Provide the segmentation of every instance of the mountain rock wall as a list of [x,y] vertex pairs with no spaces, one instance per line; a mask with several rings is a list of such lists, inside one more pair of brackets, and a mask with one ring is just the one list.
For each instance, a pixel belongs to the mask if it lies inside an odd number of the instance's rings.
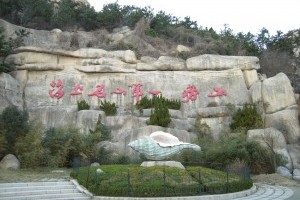
[[[88,134],[90,129],[95,129],[99,115],[102,120],[112,131],[112,141],[101,144],[108,148],[112,149],[117,153],[138,156],[126,145],[130,142],[154,131],[161,130],[177,136],[181,141],[190,142],[195,138],[194,127],[196,119],[210,127],[213,137],[217,138],[223,133],[229,130],[229,126],[231,122],[231,112],[228,105],[232,104],[238,107],[248,103],[258,103],[262,105],[261,111],[267,131],[257,130],[257,133],[249,133],[249,138],[270,132],[268,128],[277,129],[269,134],[274,138],[280,138],[280,143],[286,145],[279,145],[276,150],[284,155],[289,162],[288,167],[296,166],[300,167],[300,158],[297,154],[300,132],[296,99],[290,81],[285,74],[280,73],[270,78],[265,78],[256,72],[260,68],[258,57],[237,56],[201,55],[184,60],[168,56],[161,56],[157,58],[146,56],[137,58],[134,52],[130,50],[107,51],[102,49],[92,48],[85,48],[88,42],[93,41],[93,33],[79,33],[79,49],[74,51],[62,49],[62,46],[70,46],[72,34],[67,32],[34,30],[30,29],[31,35],[24,39],[25,46],[17,48],[14,52],[5,59],[6,63],[17,68],[13,73],[0,73],[0,111],[11,104],[28,111],[31,119],[35,119],[41,121],[45,128],[71,125],[77,127],[82,134]],[[156,126],[147,126],[146,122],[151,114],[151,109],[138,110],[133,106],[144,96],[151,98],[158,91],[165,97],[182,101],[182,110],[170,110],[172,120],[168,128],[164,128]],[[116,103],[119,113],[115,116],[105,116],[104,112],[99,110],[99,104],[104,100]],[[90,110],[78,111],[76,103],[83,99],[91,106]],[[5,25],[6,35],[11,34],[20,27],[10,25],[0,20],[0,24]]]

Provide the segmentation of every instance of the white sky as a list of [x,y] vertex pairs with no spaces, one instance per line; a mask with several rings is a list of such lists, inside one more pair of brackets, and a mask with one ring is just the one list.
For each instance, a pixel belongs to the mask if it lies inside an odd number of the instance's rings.
[[[266,27],[273,36],[278,29],[285,33],[290,30],[299,29],[300,27],[300,0],[118,0],[118,4],[123,5],[134,5],[140,7],[151,6],[156,11],[164,11],[168,14],[179,17],[182,19],[186,16],[190,16],[192,20],[197,21],[197,23],[203,27],[214,28],[218,33],[224,26],[224,24],[228,24],[231,29],[236,33],[241,32],[247,33],[249,31],[253,34],[257,34],[262,27]],[[100,11],[104,4],[117,2],[114,0],[88,0],[90,4],[94,7],[96,11]]]

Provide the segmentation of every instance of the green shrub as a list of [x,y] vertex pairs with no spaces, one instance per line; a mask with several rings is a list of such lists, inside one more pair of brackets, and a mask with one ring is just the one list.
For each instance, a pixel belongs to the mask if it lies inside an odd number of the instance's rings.
[[4,62],[5,59],[4,58],[9,55],[12,51],[12,44],[8,41],[6,39],[4,34],[3,33],[4,31],[2,27],[0,27],[0,73],[2,72],[7,73],[13,71],[13,67],[5,63]]
[[[8,149],[7,145],[7,142],[5,136],[1,131],[0,129],[0,160],[2,160],[2,159],[7,153],[7,147]],[[1,130],[1,126],[0,128]]]
[[90,129],[90,133],[84,136],[83,140],[84,146],[84,148],[82,149],[84,153],[88,158],[90,162],[97,162],[102,163],[102,160],[106,160],[104,157],[109,154],[109,152],[105,152],[105,149],[102,149],[98,150],[98,146],[99,142],[109,140],[111,139],[111,132],[101,121],[101,116],[99,115],[96,127],[94,131]]
[[[252,173],[274,173],[274,165],[272,155],[270,151],[256,142],[252,141],[247,141],[246,136],[242,134],[231,133],[220,137],[219,140],[215,140],[210,136],[205,136],[199,137],[197,141],[195,141],[201,148],[200,158],[201,162],[209,163],[208,167],[219,169],[221,163],[221,167],[225,167],[234,163],[239,162],[245,163],[246,165],[250,167]],[[280,155],[276,155],[276,160],[277,166],[285,164]]]
[[112,103],[108,102],[105,100],[106,101],[102,101],[100,107],[100,109],[104,111],[107,116],[112,116],[117,114],[117,105],[116,107],[115,103]]
[[143,109],[154,108],[155,104],[161,102],[162,102],[166,105],[168,109],[180,110],[181,106],[181,102],[180,100],[172,99],[171,100],[161,96],[160,94],[159,96],[155,96],[151,99],[150,99],[146,96],[142,97],[142,98],[136,105],[137,108],[139,109]]
[[46,166],[47,160],[46,162],[47,157],[46,152],[42,145],[42,130],[43,128],[41,124],[34,124],[32,122],[27,135],[19,137],[16,142],[15,148],[16,154],[19,159],[22,168],[33,168],[37,167]]
[[149,121],[149,125],[156,125],[164,127],[167,127],[171,121],[171,117],[169,113],[169,111],[165,102],[163,101],[156,101],[154,106],[154,110],[153,112],[151,111],[150,119]]
[[46,151],[48,151],[48,156],[47,160],[48,162],[48,166],[55,167],[68,167],[72,166],[73,160],[78,157],[79,157],[80,153],[83,149],[83,141],[81,136],[76,129],[70,128],[51,128],[46,131],[45,132],[43,136],[42,144]]
[[144,96],[144,98],[143,96],[139,102],[137,102],[136,107],[139,109],[147,109],[153,107],[153,101],[146,96]]
[[232,123],[230,124],[230,128],[234,131],[248,131],[246,130],[252,129],[263,128],[263,121],[261,116],[258,112],[256,106],[257,105],[251,104],[247,105],[243,105],[245,106],[241,109],[240,108],[233,114],[232,119]]
[[14,153],[14,146],[17,138],[21,136],[25,136],[27,134],[29,126],[28,121],[28,112],[19,110],[16,106],[10,106],[6,108],[5,108],[0,116],[0,127],[2,127],[2,131],[0,131],[4,134],[8,145],[7,144],[8,150],[7,148],[8,153]]
[[90,107],[86,101],[85,100],[81,100],[83,101],[77,102],[78,110],[78,111],[83,110],[89,110],[90,108]]

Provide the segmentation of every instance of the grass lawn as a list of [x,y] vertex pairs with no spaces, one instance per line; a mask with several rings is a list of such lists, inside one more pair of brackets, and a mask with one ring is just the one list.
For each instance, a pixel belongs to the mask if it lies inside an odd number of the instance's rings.
[[[99,196],[124,196],[147,197],[172,196],[186,196],[204,194],[214,194],[239,191],[251,188],[252,184],[252,180],[244,180],[242,176],[234,175],[228,175],[224,172],[202,167],[189,167],[185,170],[177,168],[159,166],[146,168],[135,165],[102,165],[104,166],[96,167],[84,167],[72,172],[70,177],[77,179],[79,183],[87,188],[91,192]],[[96,170],[99,168],[105,172],[97,175]]]
[[22,182],[46,181],[48,181],[60,179],[70,179],[70,173],[72,169],[62,168],[58,169],[54,168],[37,168],[35,169],[30,169],[10,170],[0,170],[0,183]]

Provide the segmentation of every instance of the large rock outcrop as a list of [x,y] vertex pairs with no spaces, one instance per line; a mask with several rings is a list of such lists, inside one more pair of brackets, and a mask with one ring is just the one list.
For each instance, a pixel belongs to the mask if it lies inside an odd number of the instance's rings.
[[23,92],[19,82],[10,75],[5,73],[0,73],[0,113],[7,107],[11,105],[17,106],[18,108],[23,109],[23,97],[22,99]]
[[[0,110],[10,105],[15,105],[28,111],[31,119],[38,119],[44,124],[45,128],[74,125],[83,133],[88,133],[90,129],[94,129],[100,115],[103,123],[111,128],[113,137],[112,142],[105,142],[101,144],[118,152],[138,156],[127,147],[128,143],[143,136],[159,130],[171,133],[183,141],[188,142],[195,138],[194,127],[196,121],[209,126],[213,137],[218,138],[224,131],[228,130],[231,122],[231,112],[228,108],[229,103],[239,108],[247,103],[261,103],[263,116],[266,128],[273,127],[280,131],[290,146],[298,145],[299,131],[299,124],[296,117],[297,112],[294,108],[295,104],[293,89],[287,77],[281,73],[269,79],[262,78],[257,72],[260,66],[258,58],[241,56],[200,55],[186,60],[168,56],[157,56],[156,58],[148,56],[137,58],[134,51],[129,50],[115,51],[86,47],[104,40],[109,39],[109,43],[116,44],[121,41],[137,41],[133,31],[128,28],[115,29],[112,33],[78,31],[73,33],[57,30],[49,31],[25,29],[32,34],[24,39],[24,47],[17,48],[14,53],[8,56],[4,62],[15,67],[16,71],[9,74],[0,73]],[[143,95],[152,98],[150,91],[160,92],[165,97],[182,101],[182,107],[180,111],[170,110],[172,119],[169,129],[146,125],[152,110],[137,111],[134,106]],[[115,103],[118,107],[118,116],[107,117],[99,108],[100,102],[104,100]],[[0,20],[0,26],[4,27],[6,36],[12,36],[15,31],[23,28]],[[91,107],[89,111],[77,111],[77,102],[84,99]],[[140,41],[148,49],[155,53],[155,48]],[[72,47],[71,40],[78,40],[78,46]],[[101,39],[101,34],[106,36]]]

